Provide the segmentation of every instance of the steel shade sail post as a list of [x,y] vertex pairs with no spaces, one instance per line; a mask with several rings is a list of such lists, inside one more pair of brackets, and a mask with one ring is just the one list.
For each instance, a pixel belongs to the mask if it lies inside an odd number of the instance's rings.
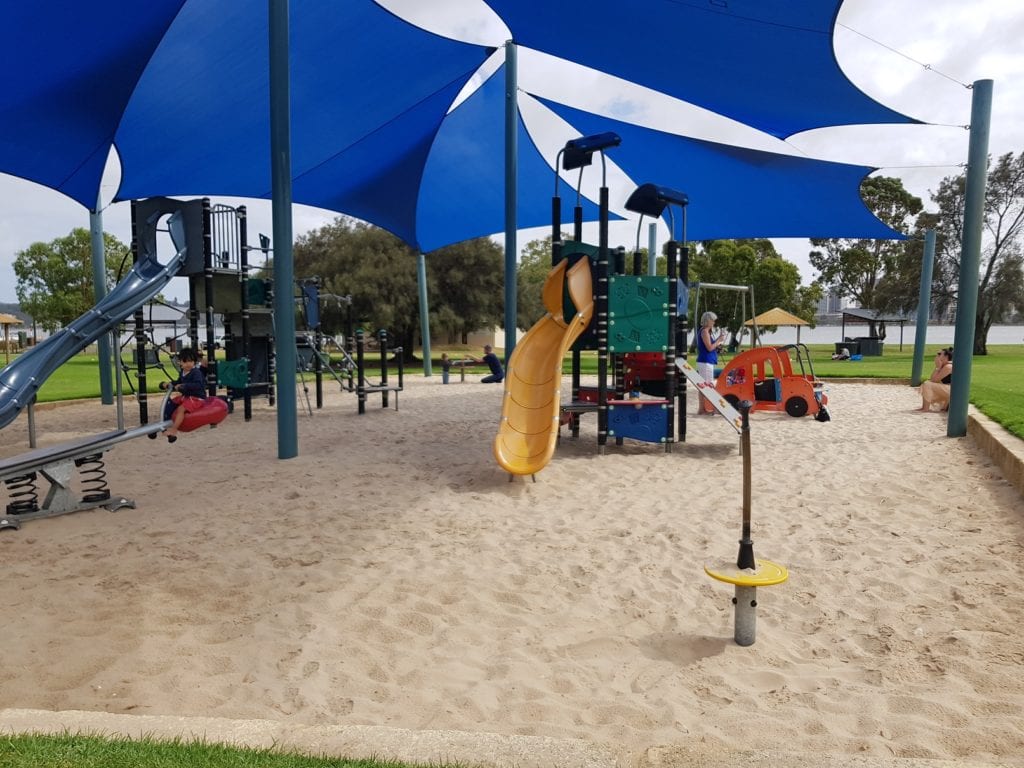
[[648,230],[648,269],[647,274],[654,277],[657,273],[656,269],[657,251],[657,222],[650,222]]
[[947,437],[961,437],[966,435],[979,280],[980,254],[984,215],[993,80],[974,81],[973,89],[968,165],[966,181],[963,230],[954,347],[953,370],[947,426]]
[[427,283],[425,256],[421,251],[417,251],[417,277],[419,298],[423,365],[423,372],[425,377],[432,377],[431,347]]
[[932,279],[936,237],[934,228],[925,231],[925,243],[922,264],[918,311],[917,312],[914,355],[912,369],[911,386],[915,387],[921,385],[924,353],[926,342],[930,310],[931,285]]
[[[97,201],[97,209],[90,212],[91,255],[94,289],[94,300],[97,305],[107,295],[106,284],[105,246],[103,236],[102,212]],[[99,373],[102,405],[114,404],[111,371],[111,346],[108,334],[104,334],[97,340]]]
[[509,39],[505,45],[505,208],[505,307],[504,311],[505,361],[506,366],[515,347],[517,322],[517,191],[518,123],[519,115],[517,101],[517,55],[515,43]]
[[284,342],[277,346],[277,380],[278,398],[277,409],[278,459],[292,458],[298,455],[297,424],[295,326],[293,291],[294,272],[293,253],[290,120],[289,47],[289,0],[269,0],[271,169],[272,175],[272,218],[275,249],[273,263],[275,336]]

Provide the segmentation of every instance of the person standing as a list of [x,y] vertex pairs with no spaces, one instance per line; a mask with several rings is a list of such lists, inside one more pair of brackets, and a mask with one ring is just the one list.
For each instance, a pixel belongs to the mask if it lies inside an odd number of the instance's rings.
[[[718,361],[718,351],[724,343],[724,333],[715,335],[715,324],[717,320],[717,315],[710,311],[705,311],[700,319],[700,329],[696,340],[697,350],[697,363],[696,368],[701,377],[712,387],[714,383],[714,371]],[[702,395],[698,400],[698,415],[702,413],[714,413],[709,400]]]
[[452,363],[446,352],[441,354],[442,383],[446,385],[449,383],[450,371]]

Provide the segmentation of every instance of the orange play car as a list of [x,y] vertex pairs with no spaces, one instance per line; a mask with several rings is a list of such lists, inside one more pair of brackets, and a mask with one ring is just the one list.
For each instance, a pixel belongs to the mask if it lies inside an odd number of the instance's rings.
[[[791,416],[800,417],[810,413],[819,421],[830,421],[830,416],[826,408],[827,397],[823,390],[824,383],[815,377],[806,344],[756,347],[738,355],[724,367],[716,382],[716,390],[733,405],[745,400],[753,403],[752,411],[784,411]],[[794,373],[792,353],[800,373]]]

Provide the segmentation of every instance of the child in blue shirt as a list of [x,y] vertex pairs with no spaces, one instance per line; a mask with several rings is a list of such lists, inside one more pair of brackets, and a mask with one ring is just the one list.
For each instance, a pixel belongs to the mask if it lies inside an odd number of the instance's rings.
[[187,413],[201,407],[206,397],[205,382],[200,369],[196,367],[197,357],[193,349],[185,348],[179,352],[179,362],[181,369],[178,379],[174,382],[160,382],[161,390],[172,389],[164,410],[163,419],[172,421],[172,426],[165,431],[168,443],[176,442],[178,430]]

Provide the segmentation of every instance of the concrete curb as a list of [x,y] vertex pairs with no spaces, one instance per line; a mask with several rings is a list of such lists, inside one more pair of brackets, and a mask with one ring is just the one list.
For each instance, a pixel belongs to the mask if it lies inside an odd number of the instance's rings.
[[272,748],[315,756],[327,755],[357,759],[366,758],[435,765],[441,763],[498,768],[615,768],[621,763],[611,746],[578,740],[455,731],[417,731],[375,726],[309,726],[262,720],[233,720],[220,718],[125,715],[97,712],[0,709],[0,733],[66,733],[164,739],[184,738],[258,748]]
[[970,405],[968,415],[967,434],[984,453],[991,458],[1001,470],[1007,480],[1024,497],[1024,440],[1020,439]]
[[10,709],[0,711],[0,734],[33,733],[105,735],[134,738],[193,739],[257,748],[273,748],[311,755],[390,760],[428,765],[447,764],[493,768],[773,768],[784,765],[788,768],[1024,768],[1024,762],[981,762],[818,754],[803,754],[772,751],[736,751],[667,744],[621,753],[608,744],[593,743],[581,740],[452,731],[418,731],[372,726],[303,726],[263,720],[235,720],[219,718],[111,714],[99,712]]

